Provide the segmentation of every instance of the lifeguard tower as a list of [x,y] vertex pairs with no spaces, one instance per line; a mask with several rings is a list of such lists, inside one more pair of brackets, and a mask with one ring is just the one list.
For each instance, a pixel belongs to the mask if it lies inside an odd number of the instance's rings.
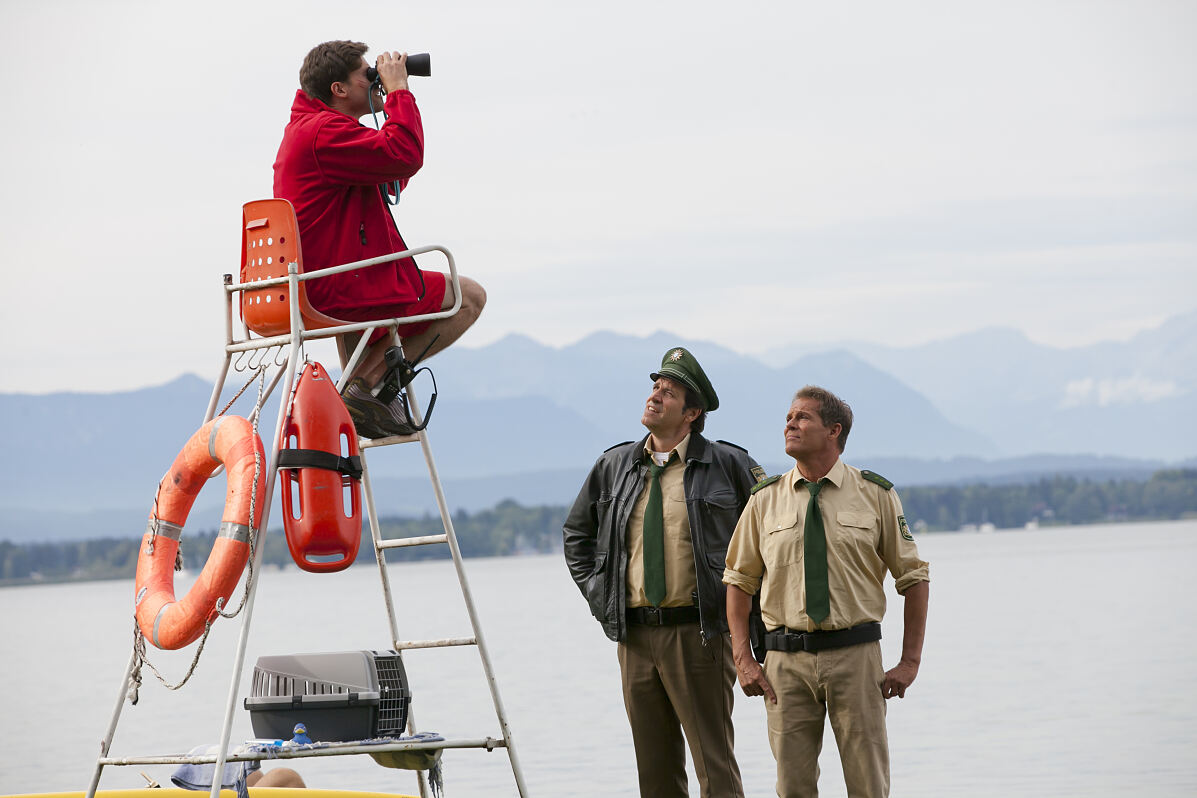
[[[134,646],[86,796],[93,798],[105,767],[165,764],[213,764],[220,774],[226,762],[369,754],[434,752],[438,749],[503,749],[507,753],[517,794],[528,796],[509,725],[470,589],[427,431],[422,429],[410,435],[353,441],[359,454],[331,453],[332,462],[321,467],[360,476],[394,653],[445,647],[472,647],[477,650],[498,723],[497,733],[465,738],[428,740],[418,735],[414,714],[406,712],[407,734],[382,743],[333,742],[315,749],[302,746],[274,751],[229,754],[234,714],[237,707],[263,551],[272,498],[279,470],[288,468],[285,455],[280,466],[280,452],[287,452],[287,422],[293,407],[295,387],[306,367],[305,342],[351,333],[362,333],[354,352],[342,351],[340,390],[363,356],[372,330],[388,330],[395,347],[403,348],[397,329],[402,324],[450,317],[461,308],[461,287],[453,255],[442,246],[428,246],[305,273],[302,248],[294,210],[287,200],[271,199],[247,203],[242,209],[242,257],[238,279],[224,275],[226,336],[223,363],[204,417],[205,425],[224,414],[217,409],[231,371],[256,372],[259,381],[258,398],[252,418],[255,438],[262,404],[281,385],[281,401],[272,446],[262,449],[266,463],[246,460],[253,472],[248,524],[223,524],[221,535],[246,540],[251,550],[237,644],[216,754],[204,756],[175,754],[114,757],[109,755],[125,701],[141,670],[143,652]],[[396,260],[436,252],[446,259],[454,306],[434,313],[364,322],[345,322],[320,313],[308,304],[305,283],[333,274],[376,267]],[[470,636],[415,640],[402,640],[385,557],[389,549],[447,545],[472,629]],[[383,539],[367,464],[367,450],[407,443],[420,444],[444,530],[440,535]],[[178,539],[181,529],[151,517],[150,548],[157,536]],[[420,796],[430,795],[426,771],[417,769]],[[409,399],[413,422],[418,428],[423,417],[413,394]],[[223,600],[201,611],[210,618],[222,608]],[[218,798],[220,779],[213,779],[212,798]],[[234,304],[239,308],[240,324],[235,320]]]

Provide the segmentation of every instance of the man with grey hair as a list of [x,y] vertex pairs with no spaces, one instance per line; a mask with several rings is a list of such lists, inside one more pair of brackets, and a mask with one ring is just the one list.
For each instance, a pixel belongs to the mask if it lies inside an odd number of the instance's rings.
[[[777,794],[783,798],[817,796],[818,762],[825,721],[829,714],[841,757],[848,795],[877,798],[890,794],[889,755],[885,719],[887,698],[902,698],[919,671],[928,605],[928,564],[920,559],[892,483],[877,474],[845,465],[840,458],[853,422],[851,408],[828,390],[808,385],[796,394],[785,420],[785,451],[797,464],[787,473],[757,484],[730,543],[723,580],[727,585],[727,612],[738,679],[745,695],[765,695],[769,738],[777,764]],[[883,670],[879,643],[886,600],[883,579],[886,569],[893,575],[897,592],[904,596],[904,635],[900,662],[888,671]],[[750,641],[750,610],[759,590],[762,628]]]

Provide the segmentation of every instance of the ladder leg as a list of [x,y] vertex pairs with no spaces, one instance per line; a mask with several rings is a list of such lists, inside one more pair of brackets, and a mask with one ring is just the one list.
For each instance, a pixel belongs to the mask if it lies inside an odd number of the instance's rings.
[[[437,503],[466,608],[469,617],[496,713],[501,729],[516,785],[520,796],[527,797],[527,792],[511,731],[499,692],[490,659],[468,583],[448,506],[425,429],[418,434],[433,486]],[[422,419],[414,394],[409,399],[413,415]]]
[[[242,610],[241,627],[234,662],[214,773],[219,774],[223,773],[232,731],[233,719],[240,685],[257,587],[264,553],[270,506],[273,495],[278,465],[279,447],[295,377],[295,371],[299,350],[298,336],[293,336],[290,353],[284,366],[286,377],[275,427],[274,446],[267,459],[265,493],[259,519],[255,519],[258,529],[252,574]],[[214,778],[209,798],[219,798],[221,789],[220,778]]]
[[[394,607],[393,596],[385,559],[384,550],[381,546],[382,537],[374,500],[372,485],[370,480],[366,453],[363,449],[359,455],[361,459],[363,488],[370,528],[384,596],[384,602],[387,610],[392,646],[398,646],[399,636],[397,617]],[[428,788],[424,771],[417,771],[417,775],[421,798],[428,798]],[[416,733],[413,708],[408,707],[408,733],[412,735]]]
[[136,652],[130,652],[130,656],[107,732],[101,743],[100,756],[97,762],[91,781],[86,793],[86,798],[94,798],[104,765],[100,760],[108,755],[129,688],[136,658]]

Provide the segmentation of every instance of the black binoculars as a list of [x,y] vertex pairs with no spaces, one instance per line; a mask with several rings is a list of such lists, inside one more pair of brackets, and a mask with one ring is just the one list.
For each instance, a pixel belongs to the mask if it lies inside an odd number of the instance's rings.
[[[406,62],[406,68],[409,76],[421,76],[426,77],[431,75],[430,56],[428,53],[417,53],[408,55]],[[378,72],[376,68],[372,66],[367,69],[366,78],[372,83],[378,80]]]

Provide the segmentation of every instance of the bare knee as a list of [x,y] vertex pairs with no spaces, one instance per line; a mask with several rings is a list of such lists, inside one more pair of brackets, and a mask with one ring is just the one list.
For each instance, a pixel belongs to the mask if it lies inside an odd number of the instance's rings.
[[297,772],[289,768],[279,768],[260,772],[252,775],[261,775],[254,783],[247,779],[248,786],[271,787],[305,788],[306,784]]
[[478,318],[487,301],[487,295],[485,289],[477,281],[467,277],[459,276],[462,295],[462,307],[458,314],[464,314],[471,324]]

